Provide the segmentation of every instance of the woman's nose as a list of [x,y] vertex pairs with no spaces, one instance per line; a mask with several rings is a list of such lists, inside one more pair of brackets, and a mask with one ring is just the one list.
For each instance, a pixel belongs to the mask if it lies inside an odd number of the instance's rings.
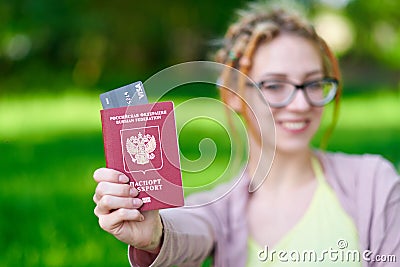
[[291,102],[287,107],[287,109],[293,110],[296,111],[303,111],[307,110],[311,108],[311,106],[308,102],[306,98],[305,93],[303,90],[296,90],[294,98]]

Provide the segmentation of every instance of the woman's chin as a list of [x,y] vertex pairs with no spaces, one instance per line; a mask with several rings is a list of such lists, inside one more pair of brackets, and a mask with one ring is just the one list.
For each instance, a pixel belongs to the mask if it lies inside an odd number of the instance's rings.
[[290,142],[290,141],[283,144],[281,144],[277,143],[276,148],[276,154],[293,154],[305,153],[309,151],[310,147],[308,142],[304,143],[305,142],[294,143],[296,142]]

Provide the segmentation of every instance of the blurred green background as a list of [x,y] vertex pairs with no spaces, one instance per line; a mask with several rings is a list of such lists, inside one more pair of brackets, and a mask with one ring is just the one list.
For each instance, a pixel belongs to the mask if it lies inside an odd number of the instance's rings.
[[[143,81],[164,68],[181,62],[208,59],[216,39],[221,37],[232,17],[233,10],[242,7],[248,1],[232,0],[227,1],[195,0],[155,1],[33,0],[1,0],[0,5],[0,208],[0,266],[127,266],[126,246],[101,230],[93,213],[94,204],[92,198],[95,186],[92,176],[93,170],[104,165],[103,149],[99,111],[101,107],[98,94],[138,80]],[[308,11],[317,28],[333,47],[341,62],[345,84],[341,115],[338,126],[330,141],[329,150],[351,153],[377,153],[385,156],[400,170],[400,2],[389,0],[334,0],[306,1],[297,1]],[[200,156],[198,144],[202,137],[213,137],[219,151],[214,166],[198,177],[217,174],[223,169],[230,152],[228,138],[216,127],[200,127],[195,124],[183,131],[178,141],[184,157],[195,159]],[[177,102],[199,96],[216,97],[216,91],[210,86],[196,89],[180,88],[169,97]],[[190,173],[184,173],[184,179],[190,180]]]

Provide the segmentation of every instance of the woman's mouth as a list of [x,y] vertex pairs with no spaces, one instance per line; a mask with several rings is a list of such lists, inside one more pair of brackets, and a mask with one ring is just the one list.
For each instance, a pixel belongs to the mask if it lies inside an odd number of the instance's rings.
[[305,130],[308,126],[310,122],[309,120],[304,120],[300,121],[282,121],[278,123],[286,130],[292,132],[300,132]]

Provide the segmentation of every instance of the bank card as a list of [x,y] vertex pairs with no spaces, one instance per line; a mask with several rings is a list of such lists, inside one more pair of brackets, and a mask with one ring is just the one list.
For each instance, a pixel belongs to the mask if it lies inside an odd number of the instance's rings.
[[141,81],[138,81],[133,83],[104,93],[100,95],[100,99],[103,107],[103,109],[117,108],[119,107],[139,105],[143,104],[147,104],[148,102],[147,96],[145,90]]

